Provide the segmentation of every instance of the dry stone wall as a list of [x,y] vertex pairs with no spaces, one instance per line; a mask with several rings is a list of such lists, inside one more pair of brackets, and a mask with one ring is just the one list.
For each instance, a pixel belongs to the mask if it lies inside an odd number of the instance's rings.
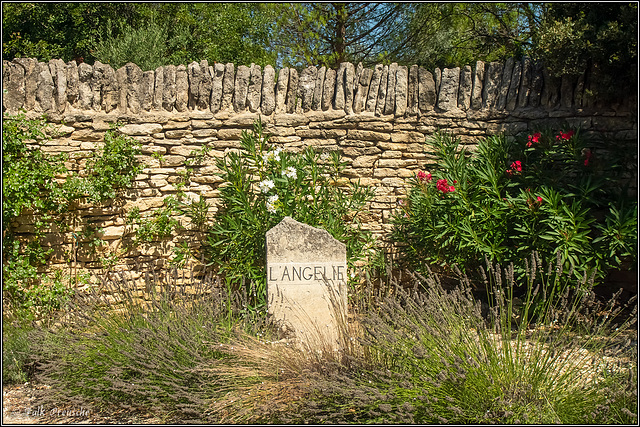
[[[197,168],[185,190],[190,199],[202,195],[216,211],[219,179],[216,175],[215,159],[240,146],[240,136],[260,116],[274,143],[294,152],[311,145],[321,151],[340,150],[348,164],[342,181],[357,181],[376,190],[374,198],[362,219],[367,227],[386,240],[397,199],[406,193],[407,179],[432,161],[422,142],[438,129],[451,131],[471,146],[480,138],[501,132],[512,134],[537,131],[541,127],[567,125],[637,145],[637,93],[616,104],[604,103],[590,96],[591,72],[575,77],[552,78],[541,66],[528,59],[486,63],[479,61],[472,66],[427,70],[418,66],[386,65],[364,68],[361,64],[341,63],[337,70],[318,67],[301,69],[264,67],[202,62],[176,66],[171,65],[144,72],[132,62],[117,70],[99,61],[92,65],[54,59],[46,63],[26,57],[3,62],[3,109],[7,114],[25,110],[30,117],[45,114],[49,122],[56,124],[60,134],[44,146],[45,151],[70,153],[69,169],[81,171],[91,151],[99,147],[111,123],[120,122],[120,131],[140,141],[144,168],[133,188],[113,204],[97,207],[79,206],[81,221],[102,228],[101,238],[110,243],[106,249],[116,251],[127,232],[123,214],[137,206],[144,217],[161,207],[165,196],[174,195],[186,163],[204,146],[211,147],[206,160]],[[179,238],[126,255],[120,262],[145,259],[162,264]],[[52,260],[62,265],[74,241],[67,232],[49,240],[62,248]],[[29,234],[33,229],[33,219],[26,215],[15,224],[17,231]],[[100,268],[95,259],[75,255],[75,261],[85,268]],[[197,241],[202,237],[195,232],[187,231]]]

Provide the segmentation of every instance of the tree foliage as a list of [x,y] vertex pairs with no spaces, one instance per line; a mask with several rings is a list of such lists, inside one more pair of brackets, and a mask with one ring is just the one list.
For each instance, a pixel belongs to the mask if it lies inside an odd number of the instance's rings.
[[[634,86],[637,78],[637,33],[638,15],[636,3],[559,3],[545,4],[540,27],[534,37],[535,55],[543,60],[551,74],[557,76],[565,74],[574,75],[580,74],[586,69],[594,69],[598,74],[599,92],[604,95],[612,95],[630,91],[629,83]],[[625,85],[620,85],[619,81],[624,81]]]
[[253,62],[263,65],[275,62],[275,56],[269,49],[271,29],[273,24],[272,9],[257,3],[22,3],[18,4],[3,4],[3,56],[9,60],[15,57],[35,57],[41,60],[59,58],[68,61],[82,57],[88,63],[98,60],[118,68],[128,62],[136,63],[146,70],[162,65],[186,63],[206,59],[212,62],[232,62],[238,64],[248,64]]
[[285,64],[295,66],[322,65],[335,68],[340,62],[349,61],[353,62],[374,63],[389,57],[389,53],[401,45],[401,36],[398,30],[408,25],[407,4],[401,3],[286,3],[275,6],[278,15],[277,27],[276,48]]
[[535,28],[535,18],[538,6],[525,3],[417,3],[409,5],[412,17],[409,23],[407,44],[406,48],[398,52],[398,62],[417,64],[431,68],[461,66],[471,64],[478,60],[489,61],[502,60],[508,57],[520,57],[529,51],[531,35]]

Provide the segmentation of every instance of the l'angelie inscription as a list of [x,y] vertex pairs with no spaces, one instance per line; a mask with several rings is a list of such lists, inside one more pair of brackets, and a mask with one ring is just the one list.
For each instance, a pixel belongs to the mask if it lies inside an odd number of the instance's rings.
[[345,281],[346,277],[345,265],[332,262],[321,262],[299,263],[294,262],[284,263],[278,263],[274,262],[269,264],[268,269],[268,277],[267,279],[270,284],[280,283],[287,284],[313,285],[320,281],[325,280],[335,282],[341,282]]
[[308,342],[330,342],[335,344],[340,337],[339,326],[336,316],[344,316],[346,312],[346,281],[347,275],[346,246],[332,237],[328,232],[299,222],[286,216],[281,222],[266,233],[266,252],[268,311],[274,318],[283,322],[287,329],[292,329],[298,340]]

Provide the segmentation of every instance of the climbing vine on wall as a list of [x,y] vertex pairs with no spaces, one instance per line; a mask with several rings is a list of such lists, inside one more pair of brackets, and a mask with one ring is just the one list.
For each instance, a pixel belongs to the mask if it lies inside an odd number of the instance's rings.
[[[50,277],[38,274],[38,268],[44,266],[53,251],[52,247],[44,242],[46,232],[55,227],[61,231],[70,227],[74,203],[81,201],[100,203],[116,197],[119,191],[130,186],[141,168],[135,157],[140,151],[136,141],[117,132],[117,124],[105,133],[103,146],[92,154],[82,175],[69,170],[65,164],[69,157],[66,153],[48,154],[42,150],[42,145],[56,134],[56,129],[43,118],[29,120],[24,114],[10,115],[5,113],[3,117],[3,296],[9,305],[17,310],[33,314],[58,308],[68,294],[68,289],[63,285],[60,273]],[[74,232],[74,238],[80,234],[87,250],[92,251],[103,243],[97,234],[99,230],[86,223],[78,234]],[[16,234],[14,220],[23,215],[33,215],[33,225],[26,233]]]

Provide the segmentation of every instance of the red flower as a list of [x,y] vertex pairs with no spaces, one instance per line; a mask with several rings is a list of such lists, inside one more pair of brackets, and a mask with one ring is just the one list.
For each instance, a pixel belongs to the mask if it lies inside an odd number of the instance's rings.
[[432,177],[430,173],[426,173],[422,171],[419,171],[417,175],[418,179],[422,182],[427,181],[427,182],[431,181]]
[[540,203],[542,203],[542,199],[539,195],[537,198],[537,201]]
[[512,163],[509,169],[506,170],[506,173],[510,176],[511,176],[516,172],[521,172],[522,170],[521,160],[520,162],[519,160]]
[[453,186],[449,186],[447,180],[445,179],[442,179],[438,180],[436,185],[438,190],[444,193],[451,192],[455,191],[455,188]]
[[566,133],[560,132],[560,134],[556,136],[556,140],[560,141],[561,140],[568,140],[576,133],[572,130],[570,130],[570,131]]
[[535,143],[539,143],[539,138],[541,137],[541,133],[539,132],[537,132],[533,134],[528,136],[528,142],[526,146],[529,147],[530,147]]
[[591,158],[592,157],[592,153],[590,149],[589,150],[588,148],[584,150],[584,153],[586,157],[584,161],[584,166],[588,166]]

